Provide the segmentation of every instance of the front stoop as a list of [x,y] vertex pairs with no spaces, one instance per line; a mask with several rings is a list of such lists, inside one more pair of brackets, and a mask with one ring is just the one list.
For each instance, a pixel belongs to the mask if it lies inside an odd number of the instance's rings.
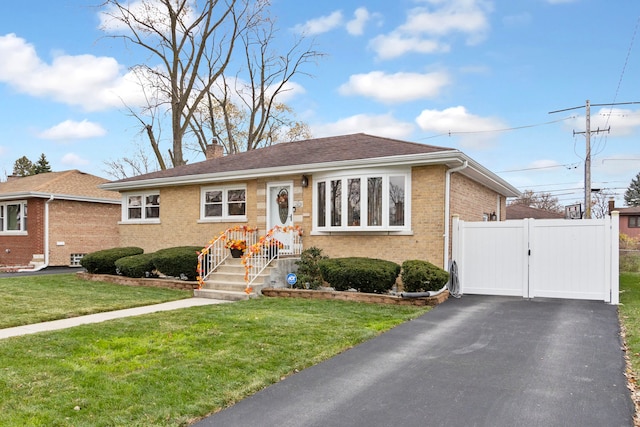
[[199,297],[217,299],[229,301],[239,301],[257,297],[261,294],[261,290],[267,286],[263,283],[270,275],[270,270],[273,266],[270,266],[255,280],[250,293],[245,292],[246,284],[244,279],[245,275],[245,268],[240,259],[232,258],[228,258],[224,264],[220,265],[214,273],[209,276],[202,289],[198,289],[194,290],[194,296]]

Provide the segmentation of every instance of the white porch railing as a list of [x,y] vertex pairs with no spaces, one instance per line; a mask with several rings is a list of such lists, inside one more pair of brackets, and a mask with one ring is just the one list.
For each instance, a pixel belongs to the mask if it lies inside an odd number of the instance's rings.
[[[246,292],[250,293],[252,284],[256,279],[267,267],[273,260],[278,258],[282,255],[300,255],[303,249],[302,242],[302,229],[298,226],[289,226],[285,227],[275,226],[266,235],[261,237],[254,245],[249,246],[242,259],[245,269]],[[277,235],[281,239],[276,239]]]
[[256,244],[258,240],[257,235],[259,229],[246,226],[237,226],[228,229],[221,233],[219,237],[210,241],[208,246],[202,249],[198,256],[198,275],[197,279],[201,287],[208,278],[229,256],[230,252],[226,245],[227,241],[232,240],[244,240],[248,248]]

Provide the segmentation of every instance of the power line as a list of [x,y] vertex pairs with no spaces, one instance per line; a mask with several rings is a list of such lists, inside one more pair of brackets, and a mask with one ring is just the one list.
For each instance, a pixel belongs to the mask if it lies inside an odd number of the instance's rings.
[[562,119],[535,124],[518,126],[516,127],[498,129],[488,130],[466,131],[448,131],[448,132],[430,136],[428,137],[418,138],[418,140],[424,140],[436,138],[444,136],[450,136],[465,134],[472,134],[491,133],[504,132],[536,127],[543,126],[560,122],[576,118],[576,116],[570,116]]
[[577,163],[573,163],[575,164],[569,164],[555,165],[536,167],[517,169],[499,171],[496,173],[506,173],[517,172],[533,170],[549,169],[554,168],[559,168],[563,167],[569,169],[573,169],[577,168],[579,164]]

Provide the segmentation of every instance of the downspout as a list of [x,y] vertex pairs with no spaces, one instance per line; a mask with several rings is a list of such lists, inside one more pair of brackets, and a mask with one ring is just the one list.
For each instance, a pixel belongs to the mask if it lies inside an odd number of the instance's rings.
[[54,196],[55,195],[51,194],[49,199],[45,202],[44,219],[44,264],[36,268],[30,269],[23,269],[19,271],[39,271],[48,267],[49,265],[49,203],[54,200]]
[[458,172],[468,167],[468,161],[464,160],[462,165],[454,168],[448,169],[445,175],[445,196],[444,219],[444,264],[443,268],[447,271],[449,271],[449,246],[450,224],[450,209],[451,175],[456,172]]

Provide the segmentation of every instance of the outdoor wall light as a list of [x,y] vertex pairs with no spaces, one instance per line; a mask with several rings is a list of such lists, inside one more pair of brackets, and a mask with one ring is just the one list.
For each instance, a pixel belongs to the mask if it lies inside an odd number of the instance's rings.
[[301,182],[301,186],[304,188],[308,187],[309,181],[308,176],[306,175],[302,175]]

